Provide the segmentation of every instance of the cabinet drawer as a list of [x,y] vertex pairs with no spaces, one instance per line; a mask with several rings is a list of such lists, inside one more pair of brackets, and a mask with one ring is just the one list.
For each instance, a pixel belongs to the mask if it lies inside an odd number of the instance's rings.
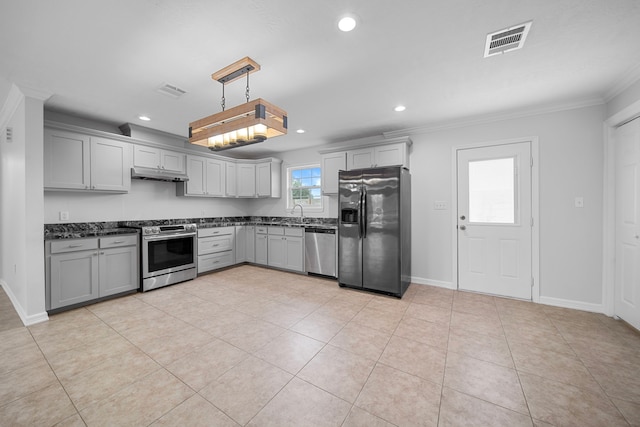
[[120,247],[127,246],[131,246],[136,245],[138,239],[138,235],[123,235],[119,236],[106,237],[100,238],[100,248]]
[[233,235],[221,235],[217,236],[202,238],[198,238],[198,255],[202,255],[207,254],[230,250],[234,248],[234,240]]
[[61,253],[77,251],[90,250],[98,248],[98,238],[92,238],[90,239],[75,239],[55,241],[51,241],[51,253]]
[[292,228],[286,228],[285,231],[285,235],[287,236],[291,236],[302,237],[304,232],[304,229],[300,227],[294,227],[296,228],[290,227]]
[[267,227],[265,226],[256,226],[256,234],[267,234],[268,232]]
[[220,253],[198,256],[198,268],[197,266],[198,273],[202,273],[208,271],[233,265],[235,262],[233,250]]
[[207,237],[225,235],[230,235],[235,233],[235,227],[213,227],[215,228],[198,229],[198,237]]
[[268,227],[268,234],[271,235],[284,235],[284,228],[282,227]]

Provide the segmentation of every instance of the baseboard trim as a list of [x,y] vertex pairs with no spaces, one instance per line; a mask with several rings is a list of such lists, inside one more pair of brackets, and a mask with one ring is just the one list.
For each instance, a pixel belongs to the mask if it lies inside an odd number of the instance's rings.
[[574,309],[591,312],[605,314],[605,308],[603,304],[596,304],[578,301],[556,298],[552,297],[540,296],[539,303],[558,307]]
[[411,283],[422,285],[428,285],[442,288],[451,289],[457,289],[452,282],[449,282],[431,279],[418,277],[413,276],[411,279]]
[[27,315],[10,288],[3,280],[0,280],[0,285],[4,290],[14,307],[22,322],[26,326],[28,326],[46,321],[50,320],[46,311],[32,315]]

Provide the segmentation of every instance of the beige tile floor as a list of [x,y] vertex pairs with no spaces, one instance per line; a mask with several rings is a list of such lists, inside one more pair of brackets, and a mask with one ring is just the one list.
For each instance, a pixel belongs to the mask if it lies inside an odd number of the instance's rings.
[[19,325],[0,329],[0,425],[119,426],[123,425],[186,426],[437,426],[613,426],[640,425],[640,335],[621,322],[602,315],[413,284],[402,300],[339,288],[336,282],[250,266],[240,266],[173,286],[113,300],[52,316],[51,321],[26,328]]

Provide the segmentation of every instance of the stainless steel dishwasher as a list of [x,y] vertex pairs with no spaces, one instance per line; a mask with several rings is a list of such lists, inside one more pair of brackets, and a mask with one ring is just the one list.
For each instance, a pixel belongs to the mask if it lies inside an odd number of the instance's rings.
[[307,227],[305,230],[305,262],[306,272],[309,274],[321,275],[336,278],[337,271],[336,267],[337,261],[337,252],[336,229],[327,228]]

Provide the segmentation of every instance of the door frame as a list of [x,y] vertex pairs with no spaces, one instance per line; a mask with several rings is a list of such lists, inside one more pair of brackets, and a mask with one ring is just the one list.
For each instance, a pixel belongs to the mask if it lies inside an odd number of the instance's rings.
[[606,119],[603,124],[604,152],[603,219],[603,233],[602,306],[604,313],[609,316],[615,316],[615,271],[616,237],[615,232],[616,224],[615,195],[616,175],[615,128],[635,118],[640,116],[640,99]]
[[533,221],[533,225],[531,229],[531,269],[533,280],[532,293],[532,301],[537,303],[540,300],[539,243],[539,143],[537,135],[527,137],[481,142],[458,144],[451,147],[451,170],[452,182],[451,195],[452,205],[450,220],[451,218],[452,258],[453,261],[452,266],[453,289],[459,289],[458,264],[458,244],[457,213],[458,206],[457,201],[457,191],[458,187],[457,170],[457,151],[462,149],[479,148],[525,142],[529,142],[531,147],[531,158],[534,160],[531,169],[531,211]]

